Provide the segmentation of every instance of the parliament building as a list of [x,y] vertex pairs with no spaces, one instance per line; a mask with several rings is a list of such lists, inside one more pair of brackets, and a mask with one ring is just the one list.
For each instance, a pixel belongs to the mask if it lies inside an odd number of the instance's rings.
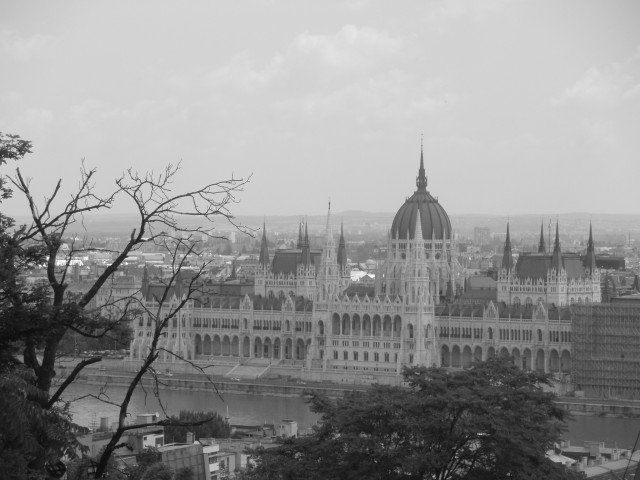
[[[450,219],[438,199],[429,192],[422,153],[414,192],[399,208],[389,229],[385,258],[379,264],[374,284],[351,283],[343,229],[335,236],[329,210],[322,245],[311,246],[306,225],[300,225],[296,248],[268,251],[266,227],[263,231],[259,262],[253,283],[207,292],[206,284],[169,322],[164,336],[160,339],[161,361],[171,366],[183,358],[198,365],[214,365],[217,373],[234,378],[256,378],[277,375],[299,378],[308,381],[330,381],[355,384],[374,383],[399,384],[403,366],[421,365],[463,368],[492,356],[511,356],[522,369],[568,374],[572,366],[570,305],[600,302],[600,278],[595,265],[593,239],[590,234],[587,256],[562,253],[557,226],[553,252],[546,252],[543,237],[537,253],[523,254],[514,263],[508,228],[495,302],[471,305],[455,300],[465,284],[465,270],[460,266]],[[130,359],[134,361],[143,358],[153,337],[155,318],[162,318],[185,298],[184,282],[177,282],[156,316],[148,315],[136,321]],[[159,287],[145,277],[142,288],[146,310],[152,312],[159,308]]]

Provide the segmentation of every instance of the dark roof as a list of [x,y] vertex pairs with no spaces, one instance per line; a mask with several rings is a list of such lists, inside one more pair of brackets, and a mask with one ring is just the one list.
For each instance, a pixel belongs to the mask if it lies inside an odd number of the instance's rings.
[[[275,252],[273,259],[271,270],[273,274],[278,274],[282,273],[286,275],[291,274],[296,275],[298,265],[302,264],[302,249],[280,249]],[[320,264],[322,251],[320,250],[311,250],[310,254],[312,262],[315,266],[317,272]]]
[[[536,279],[540,278],[546,279],[548,271],[552,268],[553,258],[553,254],[543,253],[522,253],[518,259],[516,266],[516,274],[518,278],[523,279],[529,278]],[[581,259],[579,255],[574,253],[561,253],[562,263],[566,271],[568,278],[579,278],[585,276],[585,270]]]
[[479,289],[467,290],[460,296],[460,300],[465,303],[474,302],[472,303],[480,302],[497,301],[497,290],[495,287],[491,289]]
[[[195,301],[195,306],[216,309],[225,309],[238,310],[245,296],[236,296],[212,294]],[[278,298],[270,298],[259,295],[248,295],[253,305],[253,310],[270,310],[281,311],[286,301]],[[313,308],[313,302],[309,299],[305,299],[302,295],[294,298],[295,307],[295,311],[300,312],[304,311],[311,312]]]
[[467,278],[467,288],[477,290],[484,289],[497,289],[497,281],[489,276],[481,275],[474,275]]

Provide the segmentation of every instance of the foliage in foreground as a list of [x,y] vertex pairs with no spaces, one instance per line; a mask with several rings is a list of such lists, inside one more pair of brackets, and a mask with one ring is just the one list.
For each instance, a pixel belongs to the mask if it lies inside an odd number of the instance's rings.
[[[34,478],[44,476],[45,461],[57,461],[77,448],[63,398],[65,391],[78,377],[83,369],[102,360],[99,355],[87,353],[59,383],[56,379],[59,356],[82,349],[77,342],[77,336],[94,340],[97,345],[121,346],[129,341],[128,327],[133,317],[141,315],[153,324],[153,333],[144,357],[120,404],[117,427],[98,459],[94,477],[101,478],[108,470],[111,459],[126,431],[138,427],[126,423],[130,399],[141,378],[149,371],[159,385],[153,365],[162,351],[160,340],[170,322],[197,291],[210,260],[199,262],[195,273],[184,279],[181,273],[191,255],[198,257],[202,252],[202,238],[218,239],[210,225],[216,220],[225,219],[238,228],[229,209],[248,180],[233,178],[213,182],[181,192],[175,191],[174,183],[181,165],[169,165],[158,172],[139,173],[132,169],[124,172],[104,195],[98,193],[95,169],[86,169],[82,163],[78,185],[66,197],[60,178],[45,195],[33,190],[32,180],[22,174],[19,167],[9,177],[0,169],[0,201],[12,197],[14,188],[30,212],[30,222],[21,226],[0,212],[0,393],[7,391],[0,417],[0,472],[21,472]],[[121,298],[113,296],[114,276],[130,254],[148,245],[165,254],[173,269],[164,279],[151,308],[136,294]],[[89,238],[77,236],[72,229],[83,224],[86,216],[107,212],[118,198],[125,198],[137,216],[128,238],[116,252],[99,247]],[[82,292],[73,292],[70,288],[73,259],[99,250],[108,251],[112,261],[96,275]],[[0,167],[20,160],[31,151],[31,143],[16,136],[0,133]],[[31,285],[23,279],[32,270],[45,271],[46,281]],[[171,295],[177,285],[183,290],[180,298]],[[179,223],[185,217],[190,218],[190,226]]]
[[566,412],[554,403],[554,395],[543,391],[543,385],[549,384],[549,376],[534,372],[523,372],[505,360],[491,359],[464,371],[450,372],[437,368],[414,367],[403,371],[410,388],[376,386],[365,392],[351,392],[335,402],[316,394],[311,398],[311,409],[322,416],[320,423],[311,436],[288,440],[281,446],[271,449],[260,448],[252,452],[254,464],[249,470],[248,477],[254,479],[425,479],[442,480],[467,479],[483,480],[498,479],[563,479],[580,477],[547,459],[544,452],[551,448],[565,428]]

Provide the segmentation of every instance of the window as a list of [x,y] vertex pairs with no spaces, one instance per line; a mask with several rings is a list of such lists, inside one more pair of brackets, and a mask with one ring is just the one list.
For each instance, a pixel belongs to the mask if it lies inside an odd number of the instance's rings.
[[334,360],[337,360],[338,358],[338,351],[335,351],[334,349]]
[[346,351],[343,351],[343,358],[344,360],[348,360],[348,351],[344,350]]
[[369,356],[368,352],[364,352],[364,361],[368,361],[369,360]]
[[353,354],[353,359],[356,361],[358,361],[358,353],[356,350]]
[[374,352],[374,361],[377,362],[379,361],[379,354],[378,352]]

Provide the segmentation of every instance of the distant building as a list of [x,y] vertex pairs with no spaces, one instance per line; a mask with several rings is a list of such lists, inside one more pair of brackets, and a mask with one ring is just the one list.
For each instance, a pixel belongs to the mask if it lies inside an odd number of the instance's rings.
[[218,455],[219,449],[219,444],[212,439],[202,439],[196,443],[176,444],[169,444],[159,447],[158,450],[161,456],[161,462],[164,463],[174,470],[186,467],[190,469],[194,475],[193,480],[218,480],[220,472]]
[[567,305],[589,303],[600,303],[601,297],[600,272],[596,265],[595,250],[591,227],[589,233],[589,237],[586,255],[582,256],[575,253],[563,253],[560,245],[558,224],[556,224],[556,232],[553,253],[546,252],[543,227],[541,228],[539,245],[537,253],[522,253],[514,263],[508,224],[502,263],[498,276],[498,301],[508,304],[517,304],[534,305],[538,303],[561,305]]
[[489,227],[474,227],[474,244],[480,246],[486,245],[486,244],[490,243],[491,239],[491,232]]

